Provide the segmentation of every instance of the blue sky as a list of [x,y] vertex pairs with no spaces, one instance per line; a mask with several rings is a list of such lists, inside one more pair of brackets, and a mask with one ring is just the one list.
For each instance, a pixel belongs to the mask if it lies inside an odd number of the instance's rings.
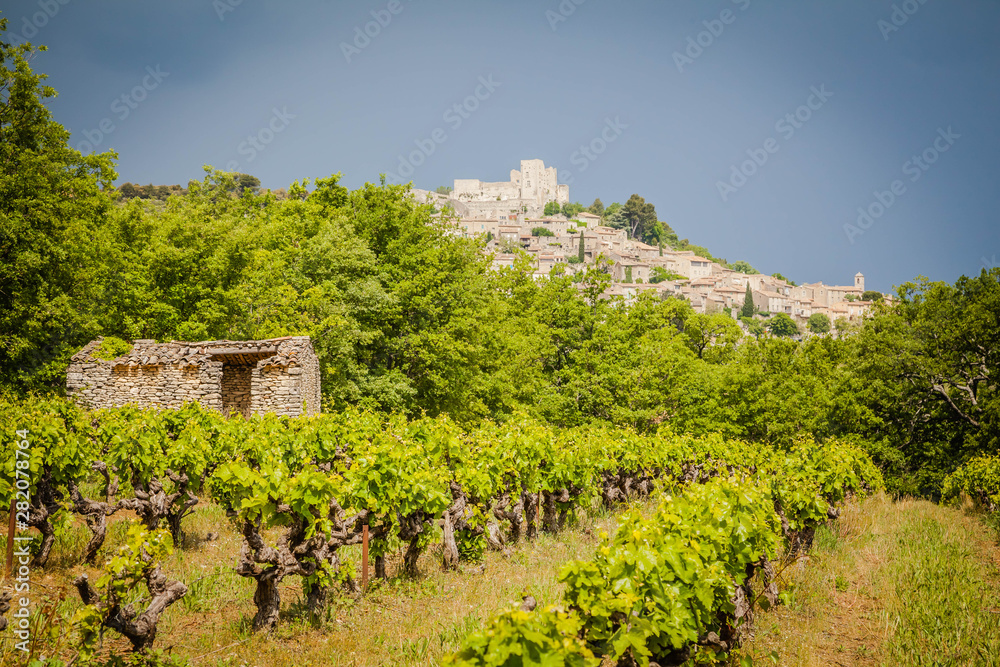
[[530,0],[377,0],[373,1],[179,0],[158,3],[129,0],[7,0],[2,15],[11,20],[6,42],[25,37],[51,48],[32,63],[61,94],[50,104],[56,119],[72,131],[73,146],[118,151],[120,182],[171,184],[201,178],[203,164],[253,173],[269,188],[341,171],[349,188],[401,171],[418,187],[432,189],[461,177],[504,181],[522,158],[539,158],[558,168],[573,201],[623,201],[637,192],[682,236],[730,260],[745,259],[766,273],[780,271],[793,280],[848,284],[860,269],[871,288],[884,290],[920,275],[947,282],[1000,262],[998,159],[1000,152],[1000,4],[986,0],[853,0],[842,2]]

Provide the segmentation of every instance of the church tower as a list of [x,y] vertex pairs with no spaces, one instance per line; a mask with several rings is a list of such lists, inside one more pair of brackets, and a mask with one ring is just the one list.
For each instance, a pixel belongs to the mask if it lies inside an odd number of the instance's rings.
[[859,271],[855,276],[855,288],[862,293],[865,291],[865,280],[864,275]]

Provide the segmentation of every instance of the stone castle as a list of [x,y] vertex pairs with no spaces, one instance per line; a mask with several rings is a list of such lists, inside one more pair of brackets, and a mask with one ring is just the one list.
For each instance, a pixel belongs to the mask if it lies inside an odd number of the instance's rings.
[[152,340],[136,340],[129,352],[110,360],[96,357],[103,338],[95,339],[73,356],[67,374],[67,392],[82,406],[92,409],[110,408],[133,404],[143,407],[178,408],[191,401],[224,414],[236,413],[248,418],[252,414],[274,413],[291,417],[320,413],[320,373],[318,360],[309,337],[287,337],[256,341],[220,341],[156,343]]
[[456,179],[449,198],[462,204],[462,212],[468,217],[504,220],[515,219],[521,214],[531,217],[541,217],[548,202],[555,202],[561,205],[569,202],[569,186],[558,184],[556,167],[546,167],[541,159],[521,160],[521,170],[510,170],[510,182],[484,182],[477,179]]

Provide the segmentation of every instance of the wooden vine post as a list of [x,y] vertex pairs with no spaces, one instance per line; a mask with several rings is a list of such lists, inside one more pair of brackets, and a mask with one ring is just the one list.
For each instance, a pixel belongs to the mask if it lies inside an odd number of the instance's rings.
[[366,591],[368,583],[369,573],[369,527],[367,523],[363,525],[362,548],[362,591]]

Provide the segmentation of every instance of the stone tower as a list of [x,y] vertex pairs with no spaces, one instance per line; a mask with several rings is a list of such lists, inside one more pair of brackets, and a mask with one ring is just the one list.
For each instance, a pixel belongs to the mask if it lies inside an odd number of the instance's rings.
[[855,276],[855,288],[862,293],[865,291],[865,280],[864,275],[859,271]]

